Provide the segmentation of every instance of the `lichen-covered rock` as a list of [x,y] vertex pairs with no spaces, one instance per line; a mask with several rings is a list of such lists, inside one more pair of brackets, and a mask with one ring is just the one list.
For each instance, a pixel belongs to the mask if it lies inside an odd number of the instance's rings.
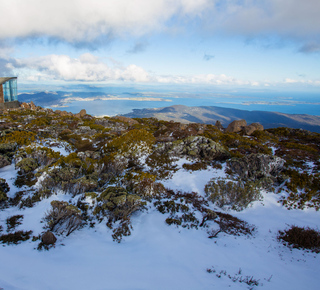
[[258,130],[259,131],[263,131],[264,129],[264,128],[261,124],[257,123],[253,123],[249,125],[245,127],[244,126],[244,130],[245,134],[249,136],[254,132]]
[[233,158],[227,162],[228,169],[234,174],[237,174],[241,179],[246,180],[254,180],[261,179],[267,177],[276,177],[281,171],[283,167],[285,161],[281,158],[276,156],[272,156],[263,154],[251,154],[240,158]]
[[191,136],[182,140],[178,140],[173,142],[168,142],[163,144],[159,146],[158,150],[163,152],[167,152],[170,156],[181,157],[186,156],[194,158],[204,159],[208,161],[218,159],[227,159],[230,155],[228,151],[222,146],[218,143],[212,140],[202,136]]
[[101,158],[101,154],[100,152],[96,152],[87,150],[88,151],[78,152],[77,155],[81,160],[85,161],[86,158],[90,158],[95,160],[99,160]]
[[228,125],[228,126],[226,130],[226,132],[235,133],[240,132],[245,126],[246,128],[247,123],[246,120],[236,120],[232,122]]
[[42,235],[41,240],[43,244],[47,245],[51,245],[56,244],[54,243],[58,240],[57,239],[53,233],[49,231],[48,231]]

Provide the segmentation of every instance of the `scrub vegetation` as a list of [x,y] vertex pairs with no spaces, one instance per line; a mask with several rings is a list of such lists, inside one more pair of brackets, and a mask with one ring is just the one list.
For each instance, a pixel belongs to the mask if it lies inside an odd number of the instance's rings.
[[[155,210],[163,214],[164,222],[169,226],[191,229],[205,229],[211,239],[219,233],[252,235],[255,227],[220,210],[228,210],[241,211],[262,198],[261,190],[273,191],[279,194],[280,203],[289,209],[320,208],[320,179],[319,172],[320,134],[302,130],[282,128],[255,131],[247,137],[242,130],[238,133],[228,132],[212,125],[198,124],[182,124],[175,122],[160,121],[154,118],[132,119],[123,117],[115,118],[96,118],[86,114],[70,114],[37,107],[36,110],[14,110],[2,112],[1,119],[6,121],[0,124],[0,166],[4,167],[14,162],[18,174],[13,185],[21,190],[9,196],[10,187],[5,179],[0,178],[0,209],[11,207],[25,208],[30,207],[51,197],[50,209],[41,217],[44,224],[43,229],[62,237],[68,236],[75,231],[88,226],[93,227],[98,223],[105,223],[110,230],[113,240],[119,243],[133,232],[132,217],[143,211]],[[194,192],[183,192],[166,188],[162,183],[179,170],[200,172],[208,169],[224,171],[224,177],[212,178],[205,186],[206,197]],[[15,215],[6,220],[8,234],[1,235],[1,242],[10,244],[29,239],[30,232],[13,231],[19,226],[23,219],[23,215]],[[290,231],[280,233],[279,239],[291,243]],[[186,160],[180,168],[176,162],[181,159]],[[61,195],[69,196],[68,201],[61,199]],[[302,236],[304,232],[293,233]]]

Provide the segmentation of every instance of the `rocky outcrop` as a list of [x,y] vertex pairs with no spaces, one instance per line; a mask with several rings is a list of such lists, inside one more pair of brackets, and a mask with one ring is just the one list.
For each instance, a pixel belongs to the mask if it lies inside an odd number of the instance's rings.
[[232,122],[231,122],[226,129],[226,132],[233,133],[243,132],[246,135],[250,136],[254,131],[259,130],[264,130],[264,128],[261,124],[257,123],[253,123],[249,125],[248,126],[246,120],[236,120]]
[[254,132],[257,131],[263,131],[264,129],[264,128],[261,124],[257,123],[253,123],[245,127],[244,128],[244,133],[249,136]]
[[43,244],[47,245],[51,245],[56,244],[54,243],[58,240],[57,239],[53,233],[49,231],[48,231],[42,235],[41,240]]
[[233,158],[227,161],[227,165],[229,169],[235,174],[239,176],[243,180],[251,180],[255,181],[255,180],[264,178],[273,177],[277,177],[281,171],[284,165],[285,161],[281,158],[276,156],[272,156],[263,154],[251,154],[240,158]]
[[160,145],[158,149],[160,152],[167,153],[172,156],[179,157],[187,156],[192,158],[205,159],[208,161],[218,159],[227,159],[230,155],[228,151],[222,146],[218,143],[213,141],[212,140],[202,136],[192,136],[186,138],[182,140],[178,140],[173,142],[168,142]]
[[232,122],[231,122],[226,129],[226,132],[235,133],[242,131],[247,124],[246,120],[236,120]]
[[74,115],[74,116],[78,118],[82,118],[87,114],[85,109],[83,109],[78,113]]

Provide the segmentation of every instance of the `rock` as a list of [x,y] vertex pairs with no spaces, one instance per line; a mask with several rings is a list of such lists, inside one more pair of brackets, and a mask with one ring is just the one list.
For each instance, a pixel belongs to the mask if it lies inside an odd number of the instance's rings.
[[111,119],[116,119],[129,124],[131,126],[137,124],[139,124],[139,122],[133,119],[127,117],[121,116],[116,116]]
[[83,109],[78,113],[74,115],[74,116],[78,118],[82,118],[87,114],[85,109]]
[[53,245],[57,240],[57,239],[53,233],[49,231],[47,231],[47,232],[43,234],[41,239],[43,244],[48,245]]
[[272,156],[263,154],[251,154],[242,158],[232,158],[231,160],[227,161],[227,165],[230,170],[244,180],[253,180],[261,179],[267,177],[276,177],[281,171],[285,162],[282,158],[276,156]]
[[24,102],[20,104],[20,107],[24,109],[30,109],[30,105],[27,103]]
[[258,130],[259,131],[263,131],[264,129],[264,128],[261,124],[257,123],[253,123],[249,125],[244,128],[244,130],[245,134],[249,136],[254,132]]
[[247,122],[244,120],[236,120],[232,122],[231,122],[228,126],[226,130],[226,132],[235,133],[240,132],[245,126],[246,128]]
[[87,114],[85,109],[82,109],[79,113],[81,118],[85,116]]
[[30,105],[31,110],[36,110],[37,108],[33,102],[31,100]]

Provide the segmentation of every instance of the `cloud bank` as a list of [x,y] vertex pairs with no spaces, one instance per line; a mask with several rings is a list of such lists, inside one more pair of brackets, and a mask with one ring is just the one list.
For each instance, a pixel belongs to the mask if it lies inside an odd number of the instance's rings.
[[0,21],[0,39],[23,39],[44,37],[61,40],[76,45],[89,44],[93,43],[100,44],[113,38],[129,36],[141,36],[156,32],[175,32],[184,26],[188,29],[188,23],[199,23],[200,28],[210,33],[220,32],[249,37],[264,37],[272,35],[285,39],[290,39],[300,42],[300,52],[320,52],[320,0],[298,0],[182,0],[107,0],[103,1],[99,0],[57,0],[53,1],[31,0],[26,1],[16,0],[0,1],[0,11],[2,11]]
[[198,84],[229,85],[244,85],[255,86],[260,83],[240,80],[222,74],[218,75],[212,74],[208,74],[188,76],[181,76],[171,75],[161,76],[149,73],[141,67],[133,64],[125,67],[116,64],[109,65],[90,53],[86,53],[77,58],[72,58],[66,55],[52,55],[20,59],[12,59],[7,63],[6,68],[23,78],[30,81],[45,81],[52,80],[75,81],[98,82],[119,81],[149,83]]
[[185,17],[183,16],[192,17],[202,12],[210,2],[209,0],[133,0],[129,1],[125,0],[93,0],[89,1],[85,0],[57,0],[53,1],[33,0],[24,1],[18,0],[0,1],[0,11],[5,11],[5,13],[1,13],[0,23],[0,27],[6,27],[0,31],[0,38],[4,39],[13,37],[20,38],[46,36],[64,40],[70,43],[82,42],[83,41],[89,42],[94,40],[103,35],[111,35],[122,36],[129,33],[138,36],[164,29],[167,21],[174,16]]

